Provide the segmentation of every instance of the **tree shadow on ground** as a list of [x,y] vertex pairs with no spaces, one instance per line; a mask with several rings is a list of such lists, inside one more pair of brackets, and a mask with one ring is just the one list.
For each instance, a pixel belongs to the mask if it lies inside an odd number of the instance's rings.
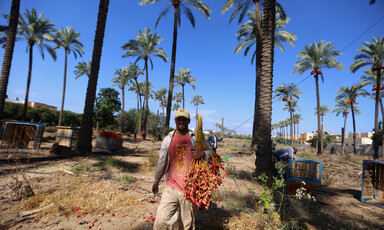
[[296,199],[293,195],[285,197],[284,205],[279,213],[286,226],[294,222],[292,221],[299,221],[299,225],[306,229],[382,229],[384,222],[383,223],[384,213],[380,208],[374,206],[370,207],[365,207],[364,203],[360,203],[360,198],[361,192],[354,189],[340,189],[314,184],[311,185],[312,191],[312,195],[316,197],[316,201],[300,200]]

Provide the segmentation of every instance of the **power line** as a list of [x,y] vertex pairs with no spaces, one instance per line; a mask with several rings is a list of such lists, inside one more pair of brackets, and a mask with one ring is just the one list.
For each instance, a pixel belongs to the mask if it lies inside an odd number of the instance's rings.
[[[353,40],[346,46],[339,52],[341,52],[348,48],[351,45],[357,40],[361,37],[376,25],[382,20],[384,19],[384,16],[379,19],[372,25],[366,30],[363,32]],[[233,129],[234,131],[238,128],[240,127],[251,119],[255,117],[254,116],[253,114],[251,117],[244,122],[242,123],[234,129]],[[309,75],[298,83],[295,85],[297,86],[299,85],[311,76],[312,75]],[[273,101],[272,104],[278,100],[279,99],[277,99]]]

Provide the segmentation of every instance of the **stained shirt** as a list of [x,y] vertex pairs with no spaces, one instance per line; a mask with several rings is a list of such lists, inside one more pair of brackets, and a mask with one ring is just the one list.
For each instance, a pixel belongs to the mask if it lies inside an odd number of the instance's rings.
[[168,175],[168,180],[166,185],[173,187],[177,189],[181,192],[184,192],[184,180],[186,174],[189,170],[192,160],[191,150],[193,147],[191,140],[191,136],[189,134],[185,135],[181,135],[175,134],[170,144],[168,152],[169,152],[170,160]]

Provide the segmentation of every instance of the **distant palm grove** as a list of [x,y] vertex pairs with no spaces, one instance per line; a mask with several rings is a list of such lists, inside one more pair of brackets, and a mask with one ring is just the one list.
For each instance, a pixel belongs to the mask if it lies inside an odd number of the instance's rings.
[[[9,24],[1,27],[1,42],[5,50],[0,81],[0,118],[14,119],[25,121],[41,122],[51,125],[80,126],[79,140],[77,148],[79,152],[92,152],[92,132],[94,128],[118,130],[124,133],[142,132],[150,134],[160,139],[170,131],[170,120],[171,112],[185,107],[186,102],[193,105],[198,115],[199,105],[205,104],[203,96],[197,94],[190,98],[185,98],[185,91],[199,89],[199,77],[194,75],[193,69],[177,65],[177,39],[184,39],[178,28],[184,25],[183,16],[194,28],[196,23],[195,12],[207,18],[211,16],[212,10],[201,0],[183,0],[161,1],[169,4],[159,12],[159,18],[153,18],[156,28],[168,11],[172,13],[173,21],[168,21],[168,26],[172,28],[172,50],[169,55],[164,51],[163,38],[156,32],[148,28],[139,29],[138,34],[118,45],[125,54],[121,57],[127,60],[129,64],[110,73],[111,86],[118,88],[103,88],[96,92],[102,51],[109,6],[109,0],[99,0],[98,15],[91,60],[81,61],[72,67],[68,67],[68,59],[80,57],[85,53],[80,34],[70,26],[58,29],[44,14],[35,9],[29,9],[19,14],[20,0],[12,0],[11,12],[7,17]],[[302,93],[297,84],[284,84],[273,87],[274,55],[275,46],[283,53],[285,44],[295,47],[296,35],[286,30],[285,26],[290,20],[282,5],[273,0],[228,0],[222,6],[221,13],[232,11],[229,23],[238,18],[239,29],[236,33],[238,44],[234,49],[235,54],[242,52],[249,57],[250,64],[255,66],[254,110],[251,146],[255,149],[256,159],[256,173],[273,173],[274,168],[271,161],[272,145],[271,133],[277,130],[279,136],[287,135],[291,146],[297,145],[300,121],[304,119],[300,113],[300,97]],[[363,42],[356,52],[353,64],[347,67],[337,60],[342,54],[331,41],[313,41],[298,52],[296,62],[292,68],[292,73],[307,74],[312,75],[316,86],[316,99],[313,103],[317,122],[317,154],[321,156],[324,146],[323,119],[328,112],[343,116],[340,122],[346,124],[348,116],[352,118],[354,136],[355,138],[355,116],[362,112],[356,104],[360,97],[369,97],[375,101],[374,116],[371,121],[374,132],[374,159],[378,158],[378,146],[384,143],[380,119],[384,120],[384,112],[381,92],[384,72],[384,37],[373,37],[371,41]],[[47,56],[55,60],[57,49],[63,49],[65,53],[62,76],[61,106],[59,112],[41,108],[28,108],[29,95],[32,80],[33,54],[37,50],[43,59]],[[23,106],[6,102],[10,69],[15,42],[25,43],[29,59],[25,98]],[[364,74],[358,84],[342,86],[334,97],[337,104],[333,110],[321,102],[321,96],[319,92],[319,81],[328,82],[327,73],[330,69],[340,70],[346,68],[353,73],[364,68]],[[76,114],[65,110],[67,70],[72,70],[76,78],[85,77],[88,81],[83,114]],[[153,60],[169,61],[170,67],[169,76],[163,79],[169,87],[156,88],[151,83],[151,71],[157,71]],[[274,98],[285,105],[287,120],[272,124],[272,102]],[[127,91],[134,93],[134,105],[129,109],[124,108]],[[160,2],[160,0],[141,0],[138,4],[144,6]],[[149,109],[149,100],[157,101],[160,107]],[[228,134],[235,133],[221,127]],[[372,87],[372,91],[363,88]],[[342,151],[344,155],[344,141]]]

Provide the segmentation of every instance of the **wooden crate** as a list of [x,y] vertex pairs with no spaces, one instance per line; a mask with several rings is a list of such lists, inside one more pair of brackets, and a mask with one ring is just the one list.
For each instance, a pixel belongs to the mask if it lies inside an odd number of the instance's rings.
[[364,160],[363,163],[362,189],[361,201],[367,203],[372,204],[381,208],[384,208],[384,162],[382,161],[368,160]]
[[317,182],[321,184],[322,167],[322,163],[314,161],[296,158],[294,159],[290,159],[288,162],[287,171],[287,175],[286,173],[287,180],[292,179],[304,180],[309,181]]
[[45,124],[38,123],[22,122],[10,122],[6,121],[2,123],[2,129],[1,142],[0,149],[24,149],[28,147],[32,147],[32,149],[39,149],[45,128]]
[[71,148],[76,146],[78,138],[78,134],[81,128],[77,127],[61,126],[57,126],[56,142],[60,145],[64,146],[71,147]]
[[118,139],[102,137],[98,136],[96,139],[95,148],[103,150],[112,151],[116,151],[122,149],[123,139]]

